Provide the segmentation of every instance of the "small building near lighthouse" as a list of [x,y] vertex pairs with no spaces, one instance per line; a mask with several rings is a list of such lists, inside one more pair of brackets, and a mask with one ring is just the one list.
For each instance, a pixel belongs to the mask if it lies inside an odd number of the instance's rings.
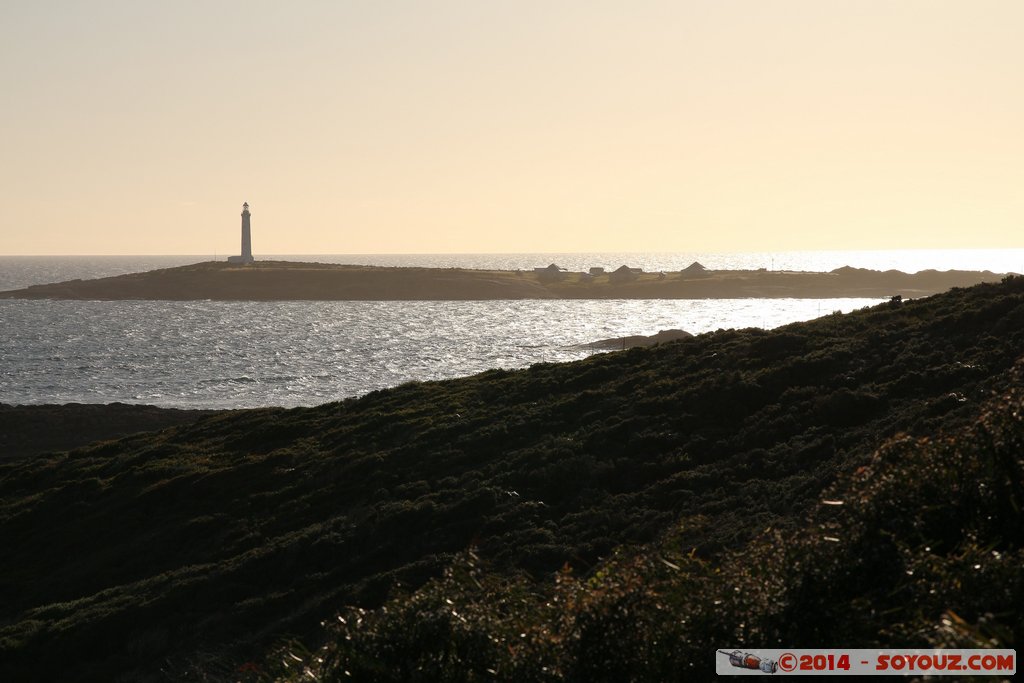
[[252,255],[251,242],[251,233],[249,205],[245,201],[241,215],[241,254],[238,256],[231,256],[227,259],[229,263],[237,263],[246,264],[251,263],[255,260]]

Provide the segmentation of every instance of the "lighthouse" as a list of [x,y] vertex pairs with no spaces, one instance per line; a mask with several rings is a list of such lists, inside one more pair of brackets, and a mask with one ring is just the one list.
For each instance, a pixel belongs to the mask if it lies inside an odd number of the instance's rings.
[[252,255],[251,244],[250,212],[248,203],[244,202],[241,216],[241,261],[244,263],[250,263],[254,260]]
[[251,248],[251,234],[249,205],[246,201],[243,205],[241,216],[241,252],[240,256],[232,256],[228,258],[228,262],[248,264],[254,261]]

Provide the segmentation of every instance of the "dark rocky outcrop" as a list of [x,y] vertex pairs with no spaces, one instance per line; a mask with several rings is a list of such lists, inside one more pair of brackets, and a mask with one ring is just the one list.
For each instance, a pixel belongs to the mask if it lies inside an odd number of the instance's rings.
[[691,338],[692,334],[683,330],[675,329],[662,330],[653,335],[635,335],[604,339],[581,345],[586,348],[608,350],[623,350],[638,347],[646,347],[675,340]]

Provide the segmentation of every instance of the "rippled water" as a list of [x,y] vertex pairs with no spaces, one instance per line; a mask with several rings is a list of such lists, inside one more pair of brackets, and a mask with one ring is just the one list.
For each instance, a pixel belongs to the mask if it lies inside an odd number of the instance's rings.
[[0,403],[127,402],[182,407],[237,407],[312,405],[410,381],[457,377],[497,367],[516,368],[543,361],[562,361],[582,358],[592,352],[575,346],[604,338],[681,328],[696,333],[727,327],[771,327],[839,310],[850,310],[878,302],[870,299],[795,300],[744,300],[408,302],[238,302],[38,301],[0,300],[0,315],[6,331],[0,339]]
[[[721,328],[774,327],[840,310],[848,311],[878,302],[870,299],[746,300],[399,302],[97,302],[0,300],[0,403],[108,402],[117,401],[184,407],[236,407],[312,405],[410,381],[457,377],[497,367],[518,368],[537,362],[575,360],[591,352],[576,346],[600,339],[677,328],[699,333]],[[759,268],[825,271],[844,265],[911,272],[927,268],[987,269],[1002,272],[1024,270],[1024,250],[793,252],[770,254],[561,254],[345,255],[285,256],[291,260],[407,266],[528,269],[553,262],[573,270],[627,264],[650,271],[678,270],[697,260],[711,268]],[[40,283],[144,271],[211,259],[195,256],[0,257],[0,291]]]

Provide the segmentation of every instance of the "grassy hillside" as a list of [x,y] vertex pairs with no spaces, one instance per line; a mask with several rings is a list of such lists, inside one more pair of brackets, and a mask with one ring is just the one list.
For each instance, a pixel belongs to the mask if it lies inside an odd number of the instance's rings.
[[[823,490],[869,463],[876,448],[898,435],[927,436],[978,421],[983,405],[1015,382],[1009,372],[1024,347],[1024,279],[1015,279],[775,330],[721,331],[670,344],[515,372],[495,371],[455,381],[413,384],[318,408],[241,411],[209,418],[195,424],[56,455],[0,464],[0,655],[0,678],[22,680],[135,680],[259,659],[268,645],[289,634],[311,643],[322,637],[318,623],[346,605],[378,606],[397,586],[410,591],[439,574],[472,547],[509,600],[525,599],[568,563],[577,575],[598,577],[613,549],[667,541],[687,551],[677,573],[699,575],[695,567],[734,567],[729,553],[756,550],[765,529],[801,535],[807,514],[817,514]],[[729,601],[736,614],[685,617],[666,601],[667,614],[707,625],[709,637],[726,621],[743,630],[758,622],[741,616],[753,606]],[[769,575],[759,574],[748,583],[753,601]],[[646,576],[642,567],[622,574],[627,597],[633,576]],[[891,571],[885,556],[864,571]]]

